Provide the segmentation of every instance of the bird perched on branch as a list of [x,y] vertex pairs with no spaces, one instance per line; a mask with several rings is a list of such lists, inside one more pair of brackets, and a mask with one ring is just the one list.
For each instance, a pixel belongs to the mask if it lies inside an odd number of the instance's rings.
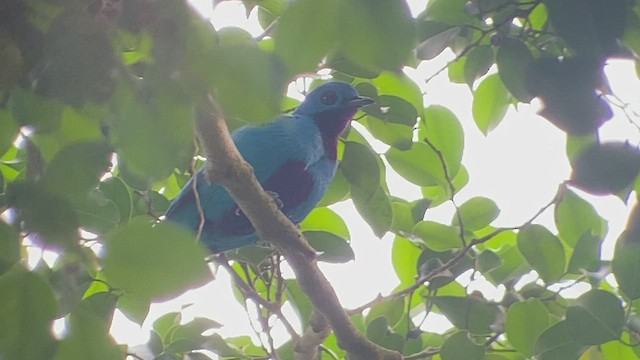
[[[266,191],[273,195],[281,206],[281,211],[296,224],[302,221],[321,200],[334,176],[337,168],[337,146],[338,138],[359,108],[373,103],[372,99],[360,96],[352,86],[339,82],[331,82],[322,85],[312,91],[291,115],[282,115],[263,127],[250,125],[239,129],[232,134],[233,141],[244,158],[253,168],[256,177]],[[215,253],[256,243],[258,239],[254,229],[248,219],[240,210],[224,187],[208,183],[201,169],[197,174],[197,190],[205,220],[200,239]],[[191,179],[173,201],[166,213],[166,219],[183,225],[197,233],[201,221]]]

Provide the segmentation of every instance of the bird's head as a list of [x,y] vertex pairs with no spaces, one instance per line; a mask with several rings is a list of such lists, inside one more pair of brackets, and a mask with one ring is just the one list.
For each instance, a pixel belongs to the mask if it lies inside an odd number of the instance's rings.
[[330,82],[320,86],[309,93],[306,98],[296,110],[294,114],[310,116],[315,116],[320,114],[329,112],[334,113],[350,113],[352,117],[359,108],[374,103],[371,98],[360,96],[354,88],[348,84],[340,82]]

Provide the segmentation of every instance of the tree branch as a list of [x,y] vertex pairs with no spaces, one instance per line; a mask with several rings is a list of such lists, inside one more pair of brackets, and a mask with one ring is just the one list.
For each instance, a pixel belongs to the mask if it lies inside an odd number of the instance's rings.
[[222,112],[211,95],[207,112],[199,110],[196,114],[196,129],[208,158],[205,167],[205,176],[207,180],[226,187],[236,203],[251,222],[260,238],[273,244],[279,249],[294,271],[301,288],[309,297],[314,306],[327,320],[333,329],[340,346],[350,354],[350,359],[359,360],[396,360],[402,358],[399,353],[385,349],[367,340],[356,328],[341,305],[333,288],[317,266],[317,257],[313,248],[304,240],[301,232],[278,208],[272,197],[265,192],[254,176],[252,168],[240,155],[231,138]]

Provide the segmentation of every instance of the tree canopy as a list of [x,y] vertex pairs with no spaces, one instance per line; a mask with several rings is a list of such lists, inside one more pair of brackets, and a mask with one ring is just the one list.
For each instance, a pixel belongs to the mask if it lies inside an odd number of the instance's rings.
[[[156,359],[253,359],[396,359],[489,360],[640,359],[640,214],[636,205],[628,215],[627,227],[617,240],[613,259],[603,258],[601,248],[608,226],[585,194],[615,197],[634,204],[640,191],[640,149],[628,141],[601,141],[597,132],[608,123],[630,121],[640,130],[640,117],[611,92],[603,67],[613,58],[640,62],[640,6],[633,0],[430,0],[423,12],[414,17],[404,0],[242,0],[248,14],[256,11],[264,33],[256,37],[237,27],[216,30],[180,0],[9,0],[0,2],[0,354],[0,359],[139,359],[143,356],[114,341],[109,332],[116,308],[138,325],[146,320],[151,303],[166,300],[213,280],[209,262],[232,275],[237,301],[258,316],[260,341],[219,335],[217,320],[201,317],[183,323],[180,312],[169,313],[156,320],[147,346]],[[567,137],[565,154],[573,170],[546,205],[521,224],[508,228],[492,225],[502,214],[496,202],[481,193],[459,199],[470,175],[463,162],[465,132],[454,112],[441,105],[426,106],[419,86],[403,72],[451,51],[456,57],[442,68],[451,82],[469,85],[473,121],[484,135],[499,127],[508,109],[537,99],[541,104],[539,121],[548,121]],[[340,139],[338,174],[318,208],[298,228],[287,220],[256,183],[232,146],[227,129],[266,122],[299,103],[285,94],[289,83],[305,76],[314,88],[327,77],[349,83],[376,102],[356,115],[360,127],[350,127]],[[189,231],[162,221],[162,214],[196,169],[206,164],[213,179],[228,187],[266,242],[211,257]],[[354,309],[344,309],[316,262],[344,263],[355,259],[348,226],[330,205],[350,200],[377,237],[394,234],[391,257],[398,287]],[[421,188],[422,198],[411,201],[392,196],[386,174],[392,171]],[[463,273],[482,278],[505,290],[503,298],[494,301],[458,282]],[[430,313],[442,314],[454,327],[439,333],[424,330],[424,319]],[[449,222],[431,220],[428,210],[449,203],[456,211]],[[282,324],[292,340],[275,345],[272,332],[275,322]],[[577,285],[589,287],[579,298],[568,298],[561,291]],[[53,320],[65,318],[65,332],[52,334]],[[384,153],[375,152],[368,138],[389,145]],[[555,227],[540,223],[539,216],[552,212]],[[613,118],[612,106],[621,108],[627,118]],[[294,308],[297,320],[283,314],[284,305]],[[45,261],[42,251],[58,254],[54,262]],[[520,279],[533,272],[537,278],[522,285]],[[376,285],[365,273],[361,282]]]

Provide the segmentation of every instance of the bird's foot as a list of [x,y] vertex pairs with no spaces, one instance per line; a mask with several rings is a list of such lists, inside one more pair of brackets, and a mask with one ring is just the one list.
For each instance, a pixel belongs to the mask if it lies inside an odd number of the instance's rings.
[[278,208],[279,209],[283,209],[284,205],[283,201],[280,198],[279,194],[275,192],[271,191],[266,191],[268,195],[270,195]]

